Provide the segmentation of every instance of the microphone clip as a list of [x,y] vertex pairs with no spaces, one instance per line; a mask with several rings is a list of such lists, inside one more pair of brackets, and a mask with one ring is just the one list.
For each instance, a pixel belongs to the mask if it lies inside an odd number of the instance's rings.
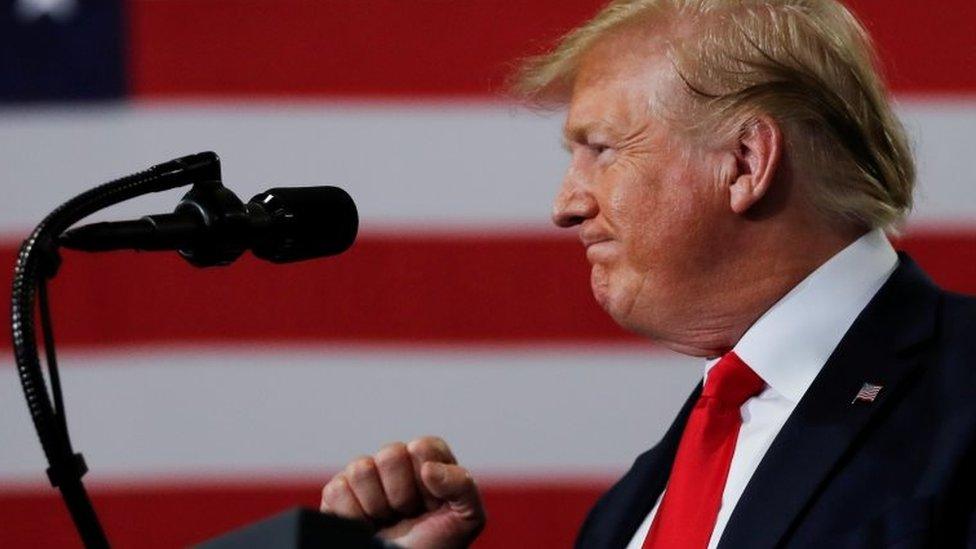
[[195,183],[179,202],[173,214],[153,215],[144,217],[155,224],[168,223],[192,223],[197,229],[192,233],[183,233],[185,240],[175,246],[182,257],[195,266],[201,267],[227,265],[235,261],[250,247],[250,221],[247,207],[232,191],[223,186],[220,181],[205,181]]

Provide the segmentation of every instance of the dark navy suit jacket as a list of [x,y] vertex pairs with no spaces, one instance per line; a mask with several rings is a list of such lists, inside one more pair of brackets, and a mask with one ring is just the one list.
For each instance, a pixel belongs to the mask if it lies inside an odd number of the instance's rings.
[[[792,547],[869,548],[976,547],[976,299],[941,291],[905,254],[900,254],[900,265],[852,325],[781,430],[754,473],[735,508],[719,543],[719,549]],[[624,548],[664,490],[684,424],[702,388],[699,384],[660,443],[637,459],[630,471],[598,501],[583,525],[576,543],[579,548]],[[865,382],[884,386],[874,402],[851,401]]]

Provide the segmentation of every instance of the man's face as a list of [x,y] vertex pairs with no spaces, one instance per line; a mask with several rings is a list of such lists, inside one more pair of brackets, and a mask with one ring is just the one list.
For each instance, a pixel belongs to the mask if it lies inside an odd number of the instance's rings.
[[728,181],[735,169],[734,155],[712,150],[673,130],[674,122],[663,118],[656,107],[678,99],[679,82],[662,52],[637,55],[631,52],[648,47],[626,39],[610,39],[608,43],[596,45],[584,56],[575,82],[564,133],[572,159],[554,206],[554,222],[561,227],[578,226],[592,268],[590,285],[598,302],[621,326],[654,338],[677,350],[697,354],[702,350],[689,348],[682,341],[706,339],[689,332],[708,329],[709,304],[721,287],[714,266],[722,261],[731,238]]

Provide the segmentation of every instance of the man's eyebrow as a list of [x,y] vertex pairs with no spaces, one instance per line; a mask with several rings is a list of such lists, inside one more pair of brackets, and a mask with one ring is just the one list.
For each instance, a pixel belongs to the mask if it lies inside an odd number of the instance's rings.
[[582,143],[586,142],[588,136],[595,129],[593,123],[588,124],[577,124],[564,127],[563,134],[563,138],[564,142],[571,142]]
[[579,143],[587,143],[590,135],[597,133],[612,136],[616,135],[609,124],[603,121],[594,121],[584,123],[565,126],[563,132],[563,142],[566,143],[574,142]]

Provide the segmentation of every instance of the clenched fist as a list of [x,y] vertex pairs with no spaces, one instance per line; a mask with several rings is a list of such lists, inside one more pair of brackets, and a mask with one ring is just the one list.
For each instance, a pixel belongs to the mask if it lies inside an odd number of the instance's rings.
[[326,484],[322,492],[321,511],[356,520],[366,521],[378,529],[377,535],[396,544],[413,549],[467,547],[484,528],[485,515],[481,499],[474,481],[468,471],[458,465],[448,445],[438,437],[423,437],[406,444],[397,442],[386,446],[373,456],[356,459]]

